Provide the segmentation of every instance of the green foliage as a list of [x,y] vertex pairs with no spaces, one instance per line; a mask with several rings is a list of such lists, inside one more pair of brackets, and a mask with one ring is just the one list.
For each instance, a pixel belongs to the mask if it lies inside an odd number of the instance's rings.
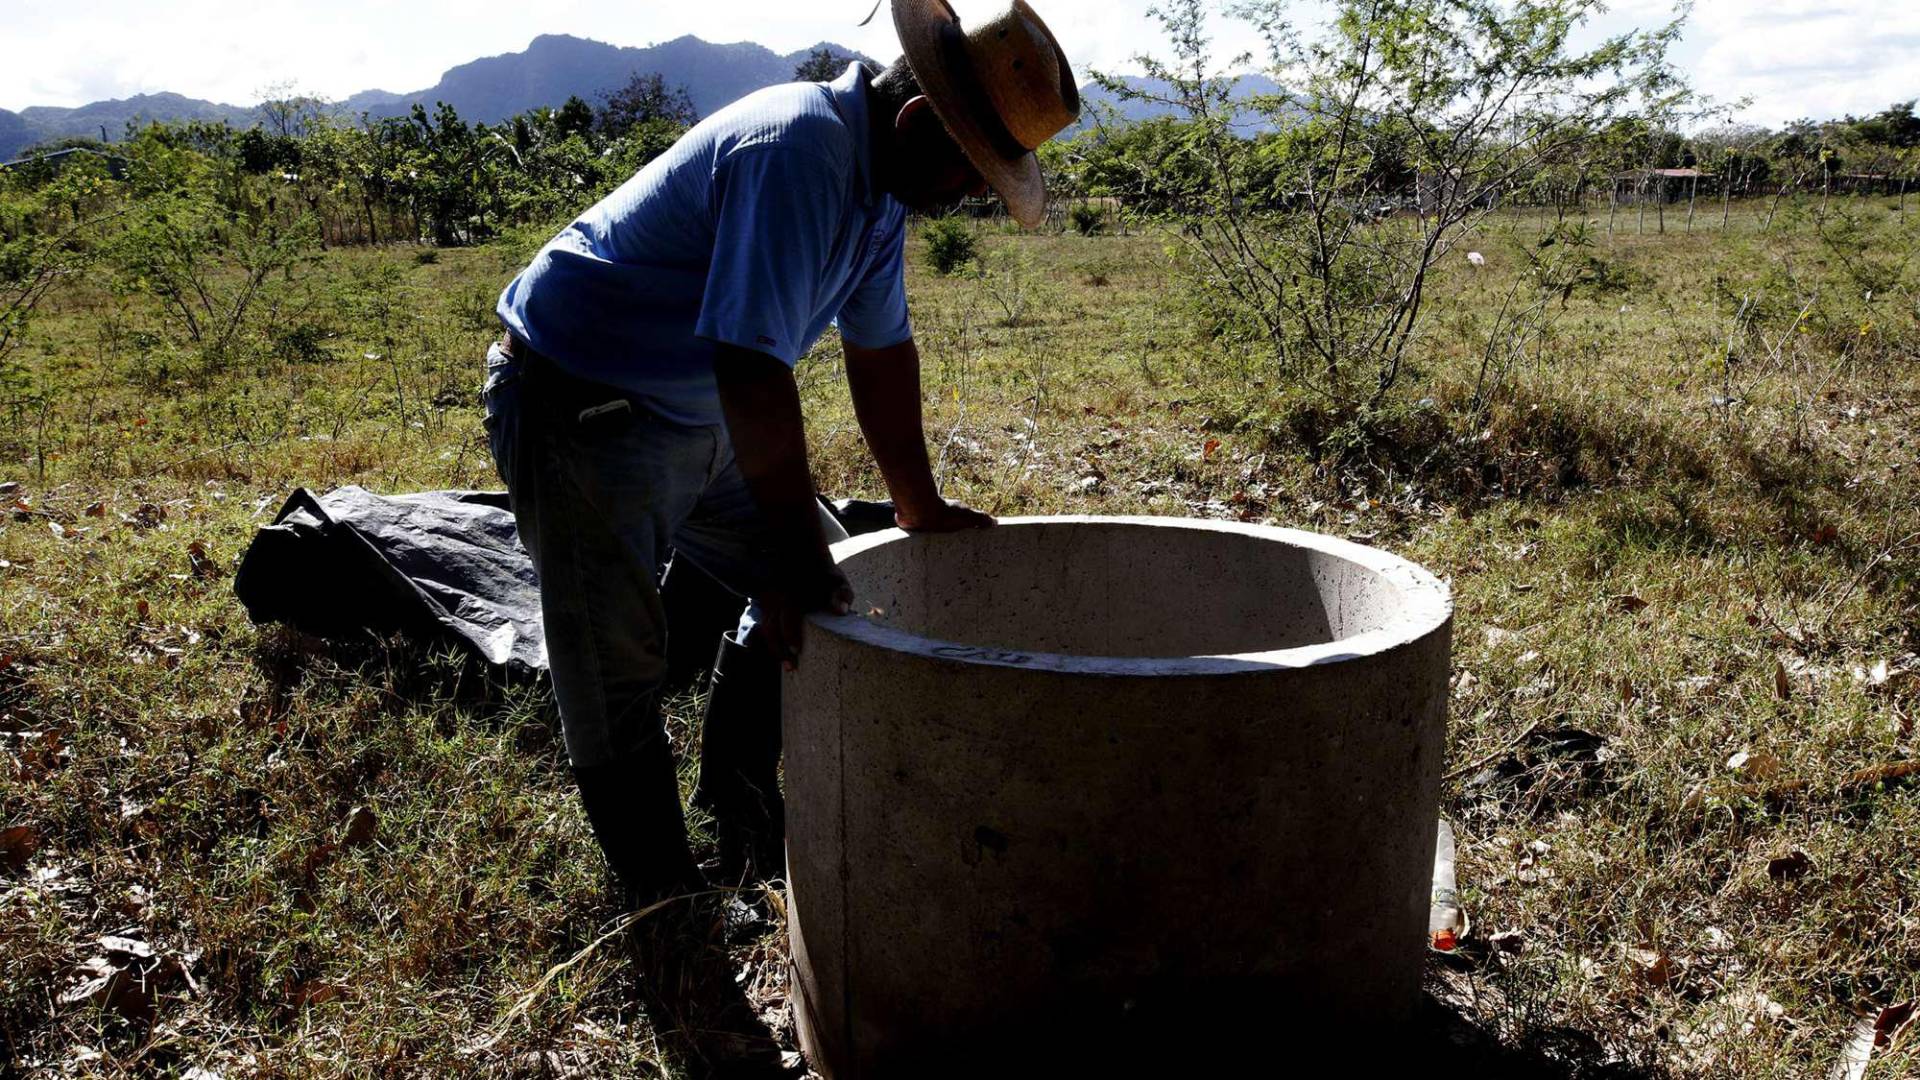
[[[403,241],[466,246],[530,224],[546,231],[598,199],[673,144],[693,116],[683,93],[642,86],[600,117],[578,97],[555,109],[536,109],[496,125],[469,123],[444,103],[432,112],[416,106],[409,116],[357,123],[343,121],[323,102],[296,97],[262,105],[263,124],[242,131],[211,123],[155,124],[129,133],[125,143],[77,142],[86,153],[8,170],[3,180],[14,192],[37,191],[66,174],[96,176],[105,199],[135,212],[127,225],[162,243],[163,254],[117,259],[122,287],[153,288],[199,303],[174,275],[183,266],[226,257],[232,243],[260,238],[264,247],[240,258],[249,264],[303,235],[319,246]],[[179,320],[186,340],[205,338],[204,312]],[[14,198],[15,228],[37,229],[45,214],[21,213]]]
[[655,73],[634,73],[624,86],[606,95],[595,119],[597,129],[603,136],[616,139],[624,136],[635,127],[662,121],[682,127],[691,126],[699,117],[684,86],[667,87],[662,75]]
[[1083,203],[1071,208],[1068,214],[1069,223],[1076,232],[1083,236],[1092,236],[1102,231],[1105,224],[1105,214],[1100,207]]
[[807,57],[796,66],[792,80],[803,82],[826,82],[839,78],[845,71],[848,64],[855,62],[855,58],[834,52],[830,47],[823,45],[812,49]]
[[[1381,412],[1423,323],[1430,273],[1441,257],[1510,189],[1563,162],[1589,161],[1630,134],[1650,146],[1664,135],[1688,96],[1664,60],[1679,24],[1577,47],[1578,30],[1601,9],[1593,0],[1338,2],[1317,34],[1305,36],[1288,25],[1285,0],[1261,0],[1235,8],[1268,42],[1270,69],[1300,86],[1287,96],[1244,103],[1232,94],[1234,78],[1213,71],[1204,0],[1178,0],[1157,12],[1173,51],[1170,59],[1141,58],[1158,91],[1097,75],[1115,96],[1174,106],[1182,121],[1119,136],[1132,145],[1091,161],[1089,189],[1112,191],[1163,219],[1204,318],[1224,338],[1266,350],[1284,376],[1326,397],[1358,424]],[[1536,277],[1536,296],[1518,309],[1541,314],[1554,281]],[[1269,130],[1255,140],[1241,136],[1251,119]]]
[[941,276],[954,275],[975,266],[978,254],[978,236],[969,222],[956,216],[929,220],[922,228],[921,234],[926,244],[927,265]]
[[0,172],[0,393],[21,379],[12,359],[24,341],[41,302],[61,281],[80,274],[95,260],[101,228],[117,213],[105,160],[87,154],[55,174],[43,177],[26,172]]

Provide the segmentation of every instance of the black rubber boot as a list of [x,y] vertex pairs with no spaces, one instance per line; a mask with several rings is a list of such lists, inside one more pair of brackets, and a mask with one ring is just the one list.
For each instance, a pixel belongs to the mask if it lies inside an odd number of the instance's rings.
[[671,749],[663,735],[652,740],[624,761],[573,769],[589,823],[599,844],[635,906],[645,906],[669,897],[706,891],[707,885],[692,857]]
[[723,884],[736,885],[751,881],[785,879],[784,804],[778,785],[778,766],[781,750],[780,673],[777,661],[766,651],[731,634],[723,635],[713,668],[712,685],[702,723],[701,769],[693,803],[714,817],[720,854],[716,878]]
[[783,1066],[780,1046],[735,981],[735,970],[726,948],[725,895],[716,894],[702,877],[690,851],[671,750],[661,737],[622,762],[573,769],[592,830],[636,910],[654,908],[635,922],[630,941],[640,972],[641,1001],[654,1032],[681,1071],[692,1077],[786,1077],[794,1074]]

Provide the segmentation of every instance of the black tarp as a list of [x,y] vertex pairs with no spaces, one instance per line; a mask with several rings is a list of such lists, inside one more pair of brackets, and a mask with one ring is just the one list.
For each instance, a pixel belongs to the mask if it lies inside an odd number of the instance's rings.
[[535,575],[530,559],[520,545],[505,493],[444,490],[386,497],[349,485],[319,496],[304,488],[294,491],[270,526],[260,529],[236,572],[234,591],[255,623],[282,622],[323,637],[400,633],[427,638],[451,635],[492,663],[544,671],[546,662]]
[[[258,531],[236,574],[234,589],[253,622],[283,622],[306,632],[332,638],[401,633],[426,639],[451,638],[491,663],[539,671],[547,667],[536,580],[531,560],[519,543],[505,492],[439,491],[387,496],[349,485],[318,496],[306,489],[295,490],[270,525]],[[733,628],[744,602],[696,567],[676,560],[663,579],[662,594],[669,621],[669,685],[682,686],[711,663],[720,633]],[[851,534],[892,526],[892,507],[885,503],[846,499],[829,507]]]

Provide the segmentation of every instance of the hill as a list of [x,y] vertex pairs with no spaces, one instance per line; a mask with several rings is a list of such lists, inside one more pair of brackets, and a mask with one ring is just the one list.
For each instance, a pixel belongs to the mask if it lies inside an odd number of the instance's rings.
[[[624,84],[634,73],[659,72],[668,85],[684,86],[698,112],[704,116],[757,89],[788,81],[810,49],[782,55],[752,42],[714,44],[689,35],[647,47],[623,47],[566,35],[541,35],[523,51],[479,59],[448,70],[435,86],[411,94],[389,95],[390,101],[361,103],[365,111],[374,116],[405,115],[416,102],[431,107],[438,101],[450,102],[464,118],[492,123],[535,107],[560,105],[572,94],[592,102]],[[836,53],[866,59],[861,53],[823,42]]]
[[[714,44],[689,35],[648,47],[623,47],[566,35],[541,35],[522,51],[478,59],[447,70],[434,86],[406,94],[374,89],[356,93],[337,104],[343,115],[380,118],[407,115],[415,103],[431,108],[438,102],[450,102],[463,118],[493,123],[537,106],[558,106],[574,94],[592,102],[624,84],[634,73],[659,72],[668,84],[682,86],[703,116],[754,90],[787,81],[813,48],[828,47],[837,54],[869,59],[856,51],[828,42],[784,55],[752,42]],[[14,113],[0,109],[0,160],[10,159],[37,143],[72,135],[122,137],[129,123],[196,120],[223,121],[245,128],[258,121],[257,109],[190,98],[176,93],[156,93],[68,108],[36,106]]]
[[129,124],[142,125],[155,121],[224,121],[241,127],[254,123],[257,114],[253,107],[231,105],[191,98],[176,93],[164,92],[95,102],[72,108],[34,106],[10,114],[0,110],[0,161],[36,143],[72,136],[101,137],[103,128],[107,139],[121,139]]
[[[696,109],[704,116],[752,91],[791,79],[796,66],[815,48],[828,47],[838,54],[870,59],[852,50],[829,42],[782,55],[751,41],[717,45],[689,35],[646,47],[624,47],[567,35],[540,35],[521,51],[477,59],[448,69],[433,86],[413,92],[361,91],[336,104],[343,116],[382,118],[407,115],[416,103],[431,109],[439,102],[449,102],[465,119],[494,123],[534,107],[559,105],[575,94],[591,103],[622,85],[635,73],[659,72],[668,84],[685,87]],[[91,103],[74,108],[30,107],[16,113],[0,110],[0,161],[12,158],[35,144],[67,136],[122,137],[131,122],[203,120],[246,127],[258,122],[257,108],[194,99],[175,93],[157,93]],[[1145,102],[1121,100],[1091,82],[1083,87],[1083,126],[1107,109],[1122,123],[1174,114],[1174,109]],[[1284,87],[1260,75],[1242,76],[1234,91],[1236,97],[1287,93]],[[1166,83],[1130,76],[1122,81],[1149,93],[1166,94]]]

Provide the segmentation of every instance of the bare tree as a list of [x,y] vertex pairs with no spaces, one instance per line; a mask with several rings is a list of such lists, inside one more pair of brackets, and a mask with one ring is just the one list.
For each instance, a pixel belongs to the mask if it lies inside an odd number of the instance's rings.
[[[1175,0],[1156,12],[1172,45],[1172,59],[1138,58],[1155,89],[1101,75],[1100,82],[1117,97],[1168,105],[1188,120],[1182,155],[1202,166],[1203,183],[1168,219],[1199,285],[1224,315],[1251,329],[1294,383],[1326,397],[1341,411],[1364,417],[1395,386],[1422,323],[1430,274],[1506,192],[1550,162],[1569,158],[1625,117],[1671,112],[1688,94],[1665,60],[1681,22],[1615,36],[1584,50],[1573,45],[1577,31],[1602,8],[1595,0],[1338,0],[1322,30],[1305,37],[1288,22],[1286,0],[1249,0],[1230,10],[1257,27],[1267,44],[1269,69],[1295,92],[1272,98],[1238,98],[1210,54],[1205,0]],[[1279,133],[1253,153],[1242,137],[1248,111]],[[1419,177],[1407,190],[1405,166]]]

